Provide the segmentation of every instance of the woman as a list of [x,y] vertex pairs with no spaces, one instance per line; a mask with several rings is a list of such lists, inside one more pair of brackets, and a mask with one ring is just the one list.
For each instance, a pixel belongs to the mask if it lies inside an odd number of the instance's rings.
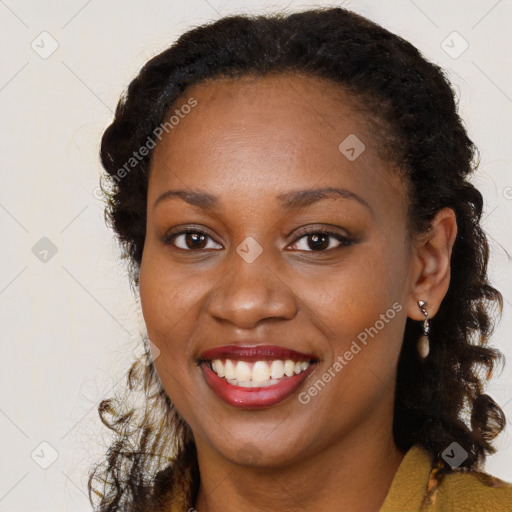
[[[512,486],[481,472],[486,455],[495,452],[491,442],[506,424],[502,410],[482,389],[501,353],[485,345],[493,329],[492,306],[502,307],[502,295],[487,281],[488,244],[481,227],[482,195],[466,180],[473,169],[474,147],[459,118],[451,89],[440,68],[426,61],[411,44],[362,17],[339,7],[263,17],[230,16],[186,32],[174,45],[149,61],[130,85],[102,139],[101,156],[109,181],[107,216],[125,250],[147,328],[147,361],[135,362],[129,373],[129,389],[145,391],[145,409],[105,400],[99,405],[100,417],[118,435],[104,464],[90,472],[89,490],[101,498],[96,510],[228,511],[232,510],[449,511],[512,511]],[[92,487],[94,479],[104,484],[100,490]]]

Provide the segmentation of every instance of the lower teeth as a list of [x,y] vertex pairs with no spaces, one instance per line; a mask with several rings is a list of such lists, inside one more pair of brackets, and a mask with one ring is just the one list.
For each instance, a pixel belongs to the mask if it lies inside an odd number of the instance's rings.
[[236,386],[252,388],[255,387],[266,387],[274,385],[279,383],[284,379],[283,378],[279,379],[271,379],[267,381],[262,382],[244,381],[239,382],[235,379],[224,379],[230,384]]

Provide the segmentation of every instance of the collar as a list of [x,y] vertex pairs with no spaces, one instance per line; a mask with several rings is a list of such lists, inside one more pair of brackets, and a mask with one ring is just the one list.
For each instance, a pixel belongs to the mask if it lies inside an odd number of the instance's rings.
[[379,512],[396,512],[397,510],[420,511],[424,504],[427,497],[427,493],[431,493],[437,486],[439,482],[439,475],[437,467],[432,467],[432,455],[419,445],[413,445],[405,455],[393,479],[389,490]]

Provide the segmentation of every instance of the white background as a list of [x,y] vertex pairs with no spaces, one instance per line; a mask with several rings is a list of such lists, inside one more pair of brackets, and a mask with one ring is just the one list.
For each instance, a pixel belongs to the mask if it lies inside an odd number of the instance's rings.
[[[107,0],[38,1],[0,0],[0,96],[2,135],[0,139],[1,174],[0,203],[1,248],[0,309],[3,341],[0,362],[0,422],[1,436],[0,511],[90,511],[86,490],[88,468],[105,452],[108,436],[98,417],[97,405],[124,376],[142,332],[141,316],[112,236],[103,219],[103,204],[93,195],[101,172],[98,156],[100,136],[110,121],[120,94],[147,59],[166,48],[177,36],[190,27],[235,12],[263,13],[272,10],[291,10],[336,3],[267,2],[232,0]],[[511,0],[435,1],[418,0],[354,1],[342,3],[411,41],[429,58],[446,69],[459,94],[461,112],[471,136],[481,150],[481,168],[475,181],[486,199],[484,224],[492,244],[490,276],[505,296],[504,314],[493,341],[511,361],[487,389],[512,420],[512,300],[511,255],[512,177],[510,173],[511,155],[512,86],[511,82],[512,8]],[[488,459],[487,471],[512,482],[511,427],[498,440],[499,453]],[[42,263],[31,250],[42,237],[48,237],[58,250],[55,255]],[[446,53],[441,44],[454,31],[461,35],[446,41],[457,51],[466,40],[470,47],[456,59]],[[42,469],[30,456],[35,449],[44,460],[55,450],[59,458],[47,469]],[[53,38],[59,47],[45,60],[31,46],[33,40],[41,52],[50,50]],[[45,30],[52,36],[39,36]]]

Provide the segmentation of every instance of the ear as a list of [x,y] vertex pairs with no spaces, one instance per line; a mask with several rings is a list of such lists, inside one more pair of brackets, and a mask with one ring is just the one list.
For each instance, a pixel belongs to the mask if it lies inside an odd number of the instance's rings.
[[424,316],[419,307],[417,301],[422,300],[427,302],[426,310],[431,319],[439,309],[441,303],[448,290],[449,286],[451,273],[450,266],[452,250],[457,234],[456,216],[453,209],[445,207],[438,212],[432,222],[431,229],[415,238],[412,244],[410,284],[410,292],[407,307],[408,316],[414,320],[424,320]]

